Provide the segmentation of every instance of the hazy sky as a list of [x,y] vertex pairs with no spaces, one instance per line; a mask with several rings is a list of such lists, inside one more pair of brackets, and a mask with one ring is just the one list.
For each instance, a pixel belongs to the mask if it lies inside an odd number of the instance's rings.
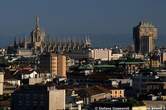
[[159,29],[160,34],[166,35],[166,0],[0,0],[0,36],[12,36],[30,32],[34,25],[34,18],[36,15],[40,16],[40,22],[42,29],[48,32],[49,34],[54,35],[61,33],[80,33],[84,32],[97,33],[125,34],[131,34],[133,26],[137,25],[140,20],[148,20],[154,23]]

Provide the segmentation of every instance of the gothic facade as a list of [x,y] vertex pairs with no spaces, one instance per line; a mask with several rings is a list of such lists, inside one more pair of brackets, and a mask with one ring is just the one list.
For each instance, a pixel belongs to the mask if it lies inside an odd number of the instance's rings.
[[39,17],[36,17],[35,27],[34,28],[32,32],[31,32],[29,37],[25,37],[24,39],[18,39],[20,40],[15,39],[14,41],[14,45],[13,46],[9,46],[9,48],[13,48],[13,50],[21,49],[28,50],[32,50],[34,54],[42,53],[45,52],[49,52],[62,53],[75,55],[77,53],[84,54],[82,53],[88,52],[88,50],[91,46],[91,42],[89,38],[87,37],[81,40],[72,40],[74,39],[66,40],[51,40],[47,37],[45,32],[41,31],[41,29],[39,25]]

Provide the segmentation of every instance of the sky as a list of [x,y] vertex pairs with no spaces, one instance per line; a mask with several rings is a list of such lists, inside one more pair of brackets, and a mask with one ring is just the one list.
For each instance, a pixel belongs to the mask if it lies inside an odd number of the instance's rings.
[[35,16],[40,16],[40,24],[43,30],[50,34],[52,36],[64,33],[66,34],[85,33],[101,34],[124,35],[132,35],[132,28],[136,25],[142,20],[150,21],[159,28],[159,35],[166,35],[166,12],[165,14],[166,6],[166,0],[0,0],[0,38],[6,39],[3,37],[11,36],[28,35],[32,30],[34,26],[34,20]]

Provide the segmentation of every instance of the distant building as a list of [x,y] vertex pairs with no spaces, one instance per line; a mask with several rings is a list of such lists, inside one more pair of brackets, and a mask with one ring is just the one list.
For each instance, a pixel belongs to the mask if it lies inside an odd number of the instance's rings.
[[26,37],[22,39],[21,38],[17,39],[15,38],[13,45],[9,46],[7,52],[9,54],[18,54],[22,55],[26,54],[24,55],[29,54],[27,55],[31,54],[31,50],[33,53],[33,54],[37,54],[43,52],[44,44],[45,38],[46,40],[46,36],[45,32],[41,31],[39,24],[39,18],[38,16],[36,17],[35,26],[33,30],[30,34],[30,36],[26,38]]
[[65,90],[61,90],[57,89],[54,87],[50,87],[43,85],[35,85],[31,86],[23,86],[18,89],[12,94],[11,109],[14,110],[64,110],[65,108]]
[[26,67],[22,68],[17,68],[17,69],[14,74],[14,77],[20,80],[32,78],[36,78],[38,75],[37,76],[38,73],[30,67]]
[[31,32],[31,37],[29,45],[26,46],[28,47],[29,46],[35,50],[36,52],[37,50],[41,52],[44,50],[42,50],[44,46],[43,44],[46,36],[45,32],[42,32],[39,25],[39,18],[37,15],[36,20],[36,22],[34,30]]
[[112,88],[110,89],[111,97],[112,98],[124,98],[125,97],[124,94],[124,89],[118,88]]
[[144,68],[144,66],[145,62],[142,60],[125,60],[120,62],[119,61],[119,65],[120,65],[124,67],[127,74],[132,74],[138,71],[143,68]]
[[96,102],[90,104],[88,110],[147,110],[146,106],[141,102],[133,100],[121,99],[119,100],[113,100],[115,101],[111,100],[104,100]]
[[147,110],[165,110],[166,108],[166,101],[143,101],[147,108]]
[[40,60],[39,69],[42,73],[51,73],[53,77],[58,76],[66,77],[66,64],[67,66],[66,60],[66,56],[61,54],[49,53],[45,54],[44,54],[40,56]]
[[154,94],[156,94],[156,91],[160,91],[161,90],[166,89],[166,82],[161,80],[159,76],[156,74],[158,73],[151,70],[147,70],[149,69],[140,71],[140,73],[134,76],[133,79],[133,85],[132,85],[135,92],[136,93],[138,94],[136,95]]
[[83,88],[78,90],[77,92],[79,96],[80,96],[84,103],[84,104],[88,104],[104,99],[110,99],[111,98],[110,91],[102,87],[98,86],[91,86],[93,87]]
[[166,51],[165,50],[161,52],[161,58],[160,59],[162,64],[166,63]]
[[2,72],[0,72],[0,95],[3,95],[3,91],[4,79],[4,73]]
[[153,68],[159,68],[160,66],[160,56],[158,55],[153,55],[150,59],[150,67]]
[[11,71],[9,72],[10,71],[5,71],[4,77],[3,90],[3,95],[8,96],[6,95],[11,95],[14,91],[14,90],[20,86],[21,84],[21,79],[20,78],[16,78],[18,77],[13,74],[10,73],[13,72],[12,73],[15,71]]
[[103,60],[110,60],[112,55],[112,51],[113,50],[109,49],[105,48],[107,49],[92,49],[90,52],[90,57],[96,60],[98,59]]
[[123,58],[123,53],[122,49],[115,45],[113,49],[112,48],[112,53],[111,60],[119,60],[122,56]]
[[66,70],[67,66],[66,60],[67,60],[65,55],[60,54],[58,55],[57,56],[57,70],[58,76],[61,76],[66,77],[66,73],[67,69]]
[[48,54],[50,53],[46,54],[40,55],[39,59],[40,63],[39,64],[39,68],[40,72],[45,73],[50,73],[54,76],[57,75],[57,55],[55,54],[50,54],[52,53]]
[[6,53],[6,49],[2,48],[0,48],[0,56],[4,56]]
[[89,58],[91,58],[95,60],[98,60],[99,59],[104,61],[117,60],[122,57],[123,57],[123,53],[121,49],[120,48],[116,46],[115,48],[111,49],[106,48],[102,49],[104,48],[94,49],[90,49],[89,54]]
[[147,53],[151,52],[155,49],[156,45],[156,40],[158,35],[157,30],[157,28],[152,24],[148,22],[145,22],[141,21],[137,26],[133,28],[133,36],[135,48],[135,52],[138,53]]
[[15,90],[17,88],[20,86],[20,80],[14,79],[5,79],[3,87],[3,94],[6,95],[11,95]]
[[31,35],[22,39],[20,37],[18,40],[18,38],[14,40],[13,45],[8,46],[7,53],[10,54],[14,54],[23,55],[23,56],[28,54],[29,55],[30,55],[32,51],[33,54],[39,54],[45,52],[50,52],[63,53],[67,54],[70,58],[75,59],[80,59],[88,58],[88,51],[91,46],[91,42],[89,38],[87,37],[83,39],[79,40],[68,39],[64,40],[54,40],[49,38],[44,31],[42,31],[39,25],[39,17],[37,16],[35,21],[35,26],[31,33],[29,34]]
[[33,51],[28,49],[18,49],[17,52],[18,57],[19,56],[30,57],[33,55]]

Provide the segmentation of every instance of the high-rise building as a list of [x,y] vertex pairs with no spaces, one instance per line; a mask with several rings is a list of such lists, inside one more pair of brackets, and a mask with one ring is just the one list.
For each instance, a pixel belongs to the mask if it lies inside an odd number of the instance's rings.
[[58,76],[66,77],[66,56],[61,54],[51,53],[47,53],[40,56],[40,62],[39,67],[40,71],[44,73],[46,72],[51,73],[53,77]]
[[147,53],[151,52],[155,49],[156,45],[157,33],[158,35],[157,30],[157,28],[152,24],[148,22],[145,22],[141,21],[137,26],[133,28],[133,36],[135,48],[135,52],[138,53]]
[[53,86],[39,85],[32,85],[30,86],[23,86],[19,88],[12,94],[11,105],[11,109],[14,110],[65,110],[65,101],[66,103],[65,95],[66,97],[65,90],[63,89],[57,89]]

